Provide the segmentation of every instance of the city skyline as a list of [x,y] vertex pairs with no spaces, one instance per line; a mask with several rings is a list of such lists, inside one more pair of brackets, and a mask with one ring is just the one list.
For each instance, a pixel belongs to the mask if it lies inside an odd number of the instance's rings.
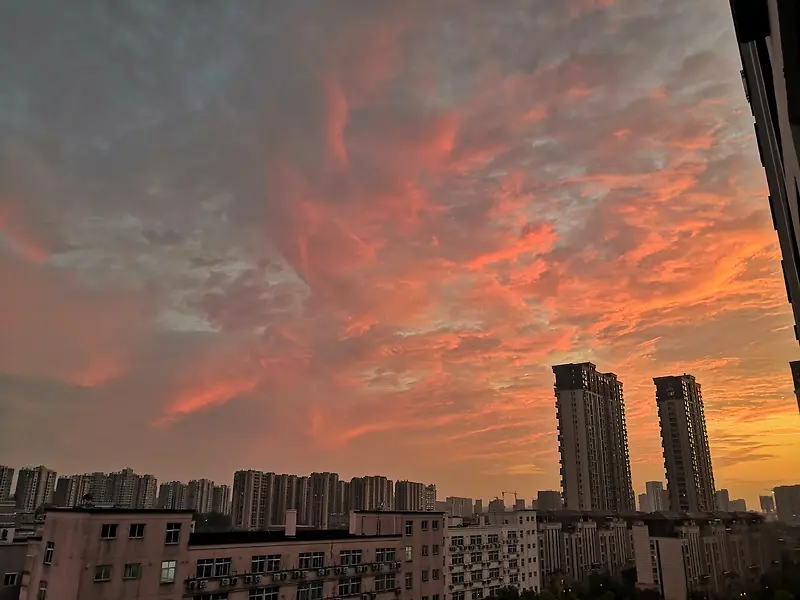
[[624,381],[633,489],[665,479],[652,377],[691,373],[702,383],[715,483],[758,507],[758,496],[800,473],[800,428],[788,361],[799,358],[766,191],[727,0],[655,2],[537,1],[518,11],[466,0],[455,10],[418,3],[401,11],[395,3],[323,3],[315,9],[299,3],[255,3],[250,10],[213,2],[188,14],[168,3],[145,0],[117,13],[83,1],[78,20],[66,6],[20,2],[14,19],[0,20],[0,54],[25,58],[0,65],[0,273],[5,284],[0,303],[0,457],[15,466],[44,464],[62,474],[130,467],[168,481],[195,476],[224,481],[239,467],[294,473],[334,471],[346,476],[368,473],[437,484],[441,494],[490,499],[512,489],[529,499],[538,491],[560,487],[551,365],[590,361]]

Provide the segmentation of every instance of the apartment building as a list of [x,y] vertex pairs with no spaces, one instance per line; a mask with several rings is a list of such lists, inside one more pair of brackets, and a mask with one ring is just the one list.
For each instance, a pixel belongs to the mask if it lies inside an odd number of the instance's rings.
[[213,488],[212,497],[212,512],[227,515],[231,514],[231,490],[229,485],[220,485]]
[[539,555],[543,585],[547,585],[555,580],[583,581],[592,573],[602,571],[618,576],[625,567],[631,564],[633,559],[627,521],[618,515],[585,513],[573,511],[549,511],[538,513],[538,521]]
[[0,465],[0,502],[7,500],[11,497],[12,484],[14,477],[15,469],[4,465]]
[[716,595],[727,594],[734,590],[732,586],[756,583],[761,575],[770,566],[772,555],[762,528],[763,520],[755,515],[728,515],[722,520],[718,513],[709,515],[696,515],[689,518],[676,516],[644,518],[630,523],[637,574],[637,586],[641,589],[652,589],[661,594],[665,600],[686,600],[693,591]]
[[[479,600],[485,597],[497,595],[500,588],[513,585],[520,590],[538,592],[541,588],[536,516],[535,511],[516,511],[503,514],[481,515],[476,523],[465,525],[459,517],[449,517],[444,551],[445,600]],[[438,548],[434,547],[431,552],[438,554]]]
[[[800,37],[800,10],[797,2],[778,0],[731,0],[731,9],[743,68],[741,72],[745,94],[753,114],[757,146],[766,175],[769,191],[769,203],[783,258],[781,262],[787,294],[795,319],[795,338],[800,340],[800,251],[800,165],[798,147],[800,143],[800,54],[797,41]],[[795,362],[790,364],[797,386],[800,365]]]
[[574,510],[627,511],[636,510],[631,478],[622,384],[613,373],[600,373],[594,364],[588,363],[554,365],[555,389],[562,486],[565,508]]
[[356,597],[383,600],[402,598],[418,600],[444,600],[443,579],[432,579],[432,569],[442,566],[441,556],[435,557],[427,550],[444,544],[444,515],[435,513],[352,512],[349,530],[306,530],[296,528],[296,510],[287,511],[285,529],[278,531],[242,531],[200,534],[191,532],[191,512],[77,508],[49,511],[41,538],[30,543],[20,591],[20,600],[48,599],[48,589],[60,600],[140,599],[177,600],[183,598],[226,600],[276,600],[283,597],[304,600]]
[[206,514],[212,512],[214,482],[208,479],[200,479],[196,480],[190,480],[187,487],[187,493],[186,508],[201,514]]
[[561,510],[563,506],[561,492],[554,490],[539,490],[537,494],[536,502],[535,506],[537,510],[547,511],[552,510]]
[[31,468],[23,468],[19,470],[15,491],[16,507],[23,512],[31,513],[46,504],[52,504],[57,477],[57,472],[42,466]]
[[387,510],[393,510],[395,507],[394,488],[393,481],[383,476],[366,476],[362,477],[355,477],[350,480],[349,493],[349,506],[350,510],[374,510],[380,508]]
[[91,485],[91,480],[89,475],[72,475],[70,476],[62,476],[58,478],[54,494],[54,502],[55,506],[65,508],[74,507],[80,504],[85,496],[90,495]]
[[404,481],[397,481],[395,485],[395,509],[406,511],[423,511],[425,504],[425,484],[402,480]]
[[800,485],[789,485],[787,486],[779,486],[773,489],[778,520],[785,523],[800,524]]
[[186,510],[189,508],[187,503],[188,497],[188,485],[179,481],[163,482],[159,487],[157,502],[157,508],[161,510]]
[[700,385],[691,374],[654,378],[667,481],[671,510],[677,512],[702,512],[713,511],[716,505],[714,479],[704,412],[704,406]]
[[472,517],[474,508],[473,502],[472,498],[453,497],[451,496],[446,498],[447,512],[454,517]]
[[435,484],[430,484],[425,486],[424,493],[423,506],[423,510],[428,511],[435,511],[436,506],[437,494],[437,489]]

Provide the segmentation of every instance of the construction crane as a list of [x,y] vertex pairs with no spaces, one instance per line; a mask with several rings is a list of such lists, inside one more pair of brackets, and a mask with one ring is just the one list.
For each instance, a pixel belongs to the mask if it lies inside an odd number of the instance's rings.
[[515,504],[517,501],[518,497],[518,493],[515,491],[502,491],[501,494],[502,495],[504,504],[505,504],[505,495],[508,494],[513,494],[515,498]]

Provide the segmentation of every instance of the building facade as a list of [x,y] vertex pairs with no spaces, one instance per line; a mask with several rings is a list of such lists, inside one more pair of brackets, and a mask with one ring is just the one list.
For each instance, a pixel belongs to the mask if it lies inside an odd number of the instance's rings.
[[447,512],[450,516],[457,517],[469,517],[473,516],[474,507],[472,498],[451,497],[446,497]]
[[395,485],[395,509],[401,511],[422,511],[425,504],[425,485],[422,483],[407,481],[397,481]]
[[556,403],[562,486],[565,508],[577,510],[601,510],[634,511],[635,504],[631,478],[622,384],[613,373],[599,373],[593,363],[554,365]]
[[788,486],[779,486],[773,489],[777,516],[779,520],[785,523],[800,524],[800,485],[792,485]]
[[[503,514],[481,515],[476,523],[468,525],[460,524],[461,519],[450,517],[445,545],[442,549],[444,556],[444,568],[445,598],[449,600],[468,600],[496,596],[501,587],[514,586],[521,591],[539,592],[541,588],[540,565],[538,559],[538,536],[535,511],[516,511]],[[433,552],[438,554],[439,549],[434,547]]]
[[196,480],[190,480],[187,487],[187,504],[186,508],[201,514],[206,514],[212,512],[214,482],[207,479],[200,479]]
[[541,490],[537,492],[536,505],[537,510],[547,511],[560,510],[563,508],[561,492],[554,490]]
[[161,510],[187,510],[188,490],[188,485],[180,481],[164,482],[159,487],[157,503],[157,508]]
[[31,468],[23,468],[19,470],[15,491],[16,507],[23,512],[31,513],[46,504],[52,504],[57,478],[57,472],[42,466]]
[[231,490],[229,485],[220,485],[214,487],[212,495],[212,512],[227,515],[231,514]]
[[[244,531],[192,534],[190,511],[136,511],[92,509],[73,509],[49,512],[40,540],[30,542],[28,563],[21,580],[20,600],[49,599],[48,589],[60,600],[147,599],[177,600],[183,598],[231,600],[294,598],[304,600],[369,596],[370,600],[414,599],[444,600],[442,557],[432,555],[432,547],[443,548],[445,541],[444,515],[435,513],[357,512],[351,514],[349,530],[305,530],[296,528],[296,512],[290,509],[285,516],[286,527],[279,531]],[[433,579],[433,569],[439,569],[439,578]]]
[[14,477],[15,469],[4,465],[0,465],[0,502],[7,500],[11,497],[12,484]]
[[800,233],[800,164],[798,160],[798,145],[800,141],[800,58],[797,41],[800,37],[800,20],[797,3],[779,0],[731,0],[735,31],[743,66],[742,75],[746,96],[753,112],[757,144],[766,175],[770,195],[769,203],[783,258],[782,265],[788,300],[791,304],[795,319],[795,338],[800,340],[798,325],[800,321]]
[[707,433],[701,387],[692,375],[686,374],[680,376],[670,376],[654,378],[656,389],[656,399],[659,415],[664,459],[671,510],[678,512],[706,512],[715,510],[715,496],[714,479]]

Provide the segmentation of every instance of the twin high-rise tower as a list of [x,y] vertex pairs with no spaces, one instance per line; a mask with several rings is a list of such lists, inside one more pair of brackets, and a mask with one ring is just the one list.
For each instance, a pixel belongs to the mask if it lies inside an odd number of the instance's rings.
[[[565,509],[628,512],[636,510],[632,487],[622,384],[613,373],[599,373],[593,363],[554,365],[556,403],[563,497]],[[663,508],[675,511],[698,512],[714,510],[714,482],[700,386],[691,375],[654,378],[659,416],[670,506]]]
[[636,510],[631,479],[622,385],[613,373],[599,373],[593,363],[554,365],[556,402],[561,460],[561,475],[565,509],[627,512]]

